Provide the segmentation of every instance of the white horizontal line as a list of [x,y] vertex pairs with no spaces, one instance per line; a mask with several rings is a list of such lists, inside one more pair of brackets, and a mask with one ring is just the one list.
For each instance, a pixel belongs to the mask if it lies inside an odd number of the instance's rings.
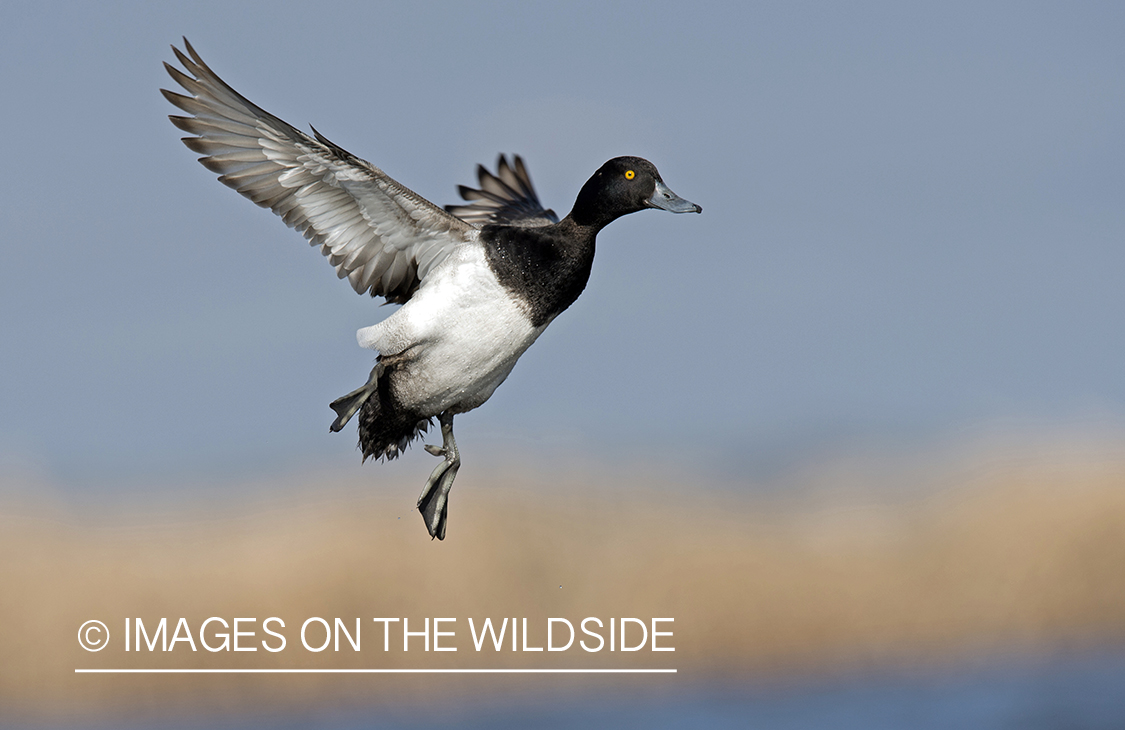
[[537,668],[524,669],[514,668],[503,669],[473,668],[460,669],[452,668],[419,669],[339,668],[279,669],[257,668],[227,668],[205,669],[177,668],[97,668],[89,669],[75,668],[74,673],[105,674],[331,674],[532,674],[677,674],[677,669],[565,669]]

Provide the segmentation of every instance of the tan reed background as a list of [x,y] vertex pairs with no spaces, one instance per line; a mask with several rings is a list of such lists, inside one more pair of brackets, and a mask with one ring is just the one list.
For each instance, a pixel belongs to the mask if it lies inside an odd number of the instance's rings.
[[[790,484],[764,491],[711,488],[678,477],[561,469],[553,474],[464,474],[454,492],[447,541],[429,541],[410,501],[418,485],[397,476],[374,489],[368,477],[305,476],[170,499],[128,495],[98,507],[43,497],[48,490],[11,490],[0,504],[0,717],[115,717],[173,709],[183,712],[382,705],[438,698],[450,702],[491,693],[569,693],[620,686],[661,691],[686,684],[735,683],[858,667],[963,661],[995,652],[1066,650],[1125,640],[1125,458],[1099,457],[1046,455],[972,459],[937,469],[914,466],[878,476],[831,463],[789,478]],[[576,625],[585,617],[674,617],[671,653],[473,651],[466,619],[528,618],[531,644],[542,646],[547,617],[566,617]],[[75,667],[675,667],[672,677],[323,676],[75,676]],[[123,651],[123,619],[138,616],[150,623],[186,617],[194,633],[209,616],[258,618],[256,646],[263,618],[279,615],[286,623],[287,650],[214,654],[179,643],[171,653]],[[376,617],[409,617],[414,631],[426,617],[456,617],[456,652],[402,651],[398,633],[387,653]],[[362,621],[362,651],[309,653],[299,646],[299,625],[310,616]],[[88,654],[76,644],[77,626],[90,617],[106,621],[113,635],[106,651]]]

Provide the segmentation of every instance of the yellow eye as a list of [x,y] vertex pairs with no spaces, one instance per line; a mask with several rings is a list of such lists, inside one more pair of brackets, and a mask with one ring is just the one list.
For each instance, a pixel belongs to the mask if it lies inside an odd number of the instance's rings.
[[634,179],[636,173],[632,170],[627,170],[624,174],[626,178],[626,179],[630,180]]

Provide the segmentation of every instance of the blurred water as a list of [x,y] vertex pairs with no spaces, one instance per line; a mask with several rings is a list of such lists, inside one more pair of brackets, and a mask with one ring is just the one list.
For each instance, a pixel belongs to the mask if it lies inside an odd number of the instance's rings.
[[[324,730],[459,728],[465,730],[532,727],[553,729],[601,727],[679,730],[689,728],[741,728],[862,730],[952,728],[983,730],[1019,728],[1032,730],[1125,728],[1125,650],[1110,653],[1032,660],[1010,660],[972,669],[871,674],[811,682],[715,689],[695,687],[656,697],[635,692],[615,697],[604,694],[567,699],[526,699],[502,704],[485,699],[455,709],[429,710],[418,707],[341,714],[326,712],[227,718],[213,717],[160,722],[158,727],[179,730],[256,730],[260,728],[313,728]],[[56,726],[61,730],[88,730],[146,728],[155,726],[150,722]]]

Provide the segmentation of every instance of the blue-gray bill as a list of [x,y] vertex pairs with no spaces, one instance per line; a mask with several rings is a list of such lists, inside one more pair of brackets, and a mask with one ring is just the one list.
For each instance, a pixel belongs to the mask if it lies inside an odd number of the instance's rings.
[[653,194],[647,201],[650,206],[675,213],[702,212],[702,207],[682,198],[669,189],[662,181],[658,180]]

